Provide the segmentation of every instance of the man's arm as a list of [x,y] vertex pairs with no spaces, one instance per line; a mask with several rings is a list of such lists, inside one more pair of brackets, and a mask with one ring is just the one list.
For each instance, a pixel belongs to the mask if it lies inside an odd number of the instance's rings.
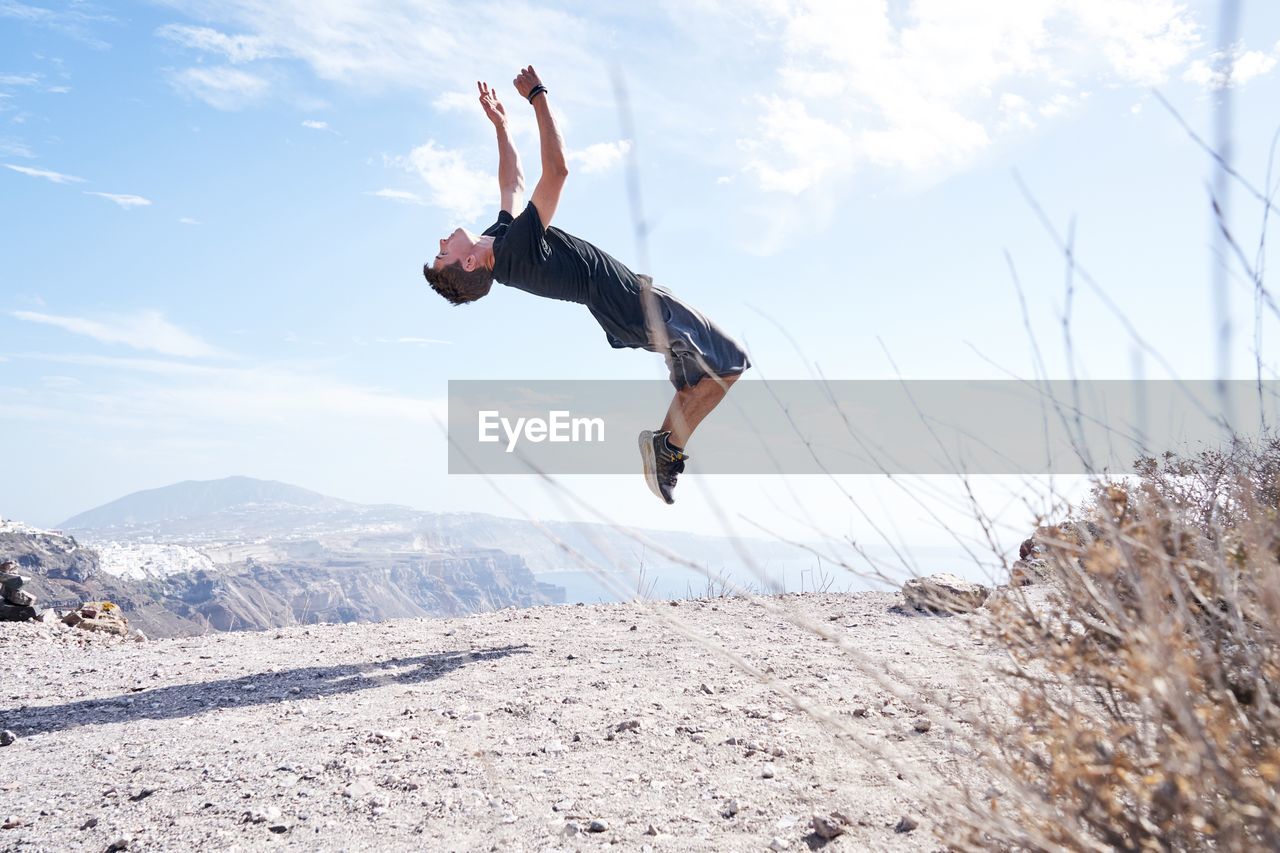
[[548,103],[548,95],[533,67],[529,66],[520,72],[513,82],[521,95],[527,99],[535,92],[532,102],[539,130],[542,172],[540,178],[533,192],[531,199],[539,214],[543,227],[549,227],[555,213],[568,172],[563,141]]
[[501,209],[514,215],[514,209],[524,188],[523,179],[518,154],[508,134],[505,111],[496,94],[486,83],[477,82],[480,95],[480,103],[486,115],[495,126],[499,155],[498,178],[500,186]]

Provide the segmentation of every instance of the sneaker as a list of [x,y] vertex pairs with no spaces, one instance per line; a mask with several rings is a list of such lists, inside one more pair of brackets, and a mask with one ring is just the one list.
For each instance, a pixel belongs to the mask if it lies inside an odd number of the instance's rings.
[[675,488],[678,475],[683,472],[688,455],[669,442],[670,431],[656,432],[645,430],[640,433],[638,442],[644,466],[643,470],[646,482],[652,492],[668,504],[675,503],[671,493]]

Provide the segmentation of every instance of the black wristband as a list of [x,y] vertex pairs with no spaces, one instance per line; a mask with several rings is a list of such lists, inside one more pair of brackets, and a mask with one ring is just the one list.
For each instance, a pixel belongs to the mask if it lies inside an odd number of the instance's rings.
[[531,105],[534,99],[537,95],[547,93],[547,88],[541,84],[537,84],[530,92],[527,99]]

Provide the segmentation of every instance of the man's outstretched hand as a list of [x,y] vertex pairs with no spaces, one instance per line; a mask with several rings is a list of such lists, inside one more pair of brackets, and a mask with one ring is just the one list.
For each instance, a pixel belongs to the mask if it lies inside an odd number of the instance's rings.
[[537,73],[534,68],[530,65],[519,72],[513,82],[519,94],[523,97],[527,99],[535,87],[542,85]]
[[479,92],[479,101],[486,115],[496,127],[503,127],[506,123],[505,111],[494,90],[486,83],[477,81],[477,85]]

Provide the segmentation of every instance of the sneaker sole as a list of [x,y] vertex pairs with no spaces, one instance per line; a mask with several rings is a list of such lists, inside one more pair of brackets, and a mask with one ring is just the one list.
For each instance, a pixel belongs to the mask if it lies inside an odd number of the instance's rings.
[[654,495],[668,504],[674,503],[662,495],[656,476],[657,463],[653,446],[653,432],[649,430],[643,430],[638,436],[638,445],[642,457],[644,478],[648,487]]

